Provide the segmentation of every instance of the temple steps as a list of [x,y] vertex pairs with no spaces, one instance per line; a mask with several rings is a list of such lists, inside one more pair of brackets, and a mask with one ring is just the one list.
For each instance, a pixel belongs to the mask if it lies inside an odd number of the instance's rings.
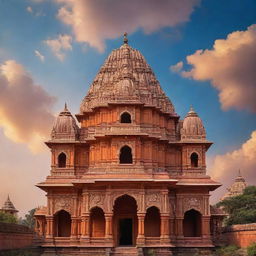
[[116,247],[112,253],[111,256],[140,256],[138,250],[138,248],[134,247]]

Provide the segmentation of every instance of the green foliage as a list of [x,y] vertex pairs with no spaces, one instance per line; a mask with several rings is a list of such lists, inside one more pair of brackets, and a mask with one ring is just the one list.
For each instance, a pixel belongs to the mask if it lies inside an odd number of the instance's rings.
[[9,223],[17,223],[17,218],[14,216],[8,213],[0,212],[0,222]]
[[236,246],[234,245],[230,245],[228,246],[221,247],[216,250],[216,255],[221,256],[238,256],[239,254],[238,250],[240,249]]
[[20,224],[24,225],[32,229],[34,229],[35,223],[34,214],[36,210],[36,208],[32,209],[28,212],[29,213],[25,215],[25,218],[20,220]]
[[252,223],[256,222],[256,186],[247,186],[249,187],[245,188],[244,193],[241,195],[225,199],[217,204],[218,207],[222,206],[224,209],[229,215],[228,219],[226,220],[226,224],[228,225],[239,224],[243,224]]
[[254,243],[253,243],[249,246],[247,248],[247,252],[248,256],[256,256],[256,242]]

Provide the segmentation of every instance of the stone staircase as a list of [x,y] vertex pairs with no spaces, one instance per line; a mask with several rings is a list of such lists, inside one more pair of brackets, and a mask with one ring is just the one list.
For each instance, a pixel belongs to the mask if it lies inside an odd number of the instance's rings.
[[112,253],[111,252],[111,256],[144,256],[139,253],[138,248],[134,247],[115,247]]

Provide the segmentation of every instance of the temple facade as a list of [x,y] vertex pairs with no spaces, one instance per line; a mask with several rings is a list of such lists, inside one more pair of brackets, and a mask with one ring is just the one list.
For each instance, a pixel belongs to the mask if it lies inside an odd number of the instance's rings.
[[47,206],[38,208],[35,214],[36,220],[36,229],[41,239],[41,245],[45,250],[45,256],[52,251],[69,252],[86,255],[146,255],[153,250],[156,255],[173,255],[176,249],[196,247],[201,248],[213,248],[210,230],[211,215],[209,201],[209,193],[221,185],[213,180],[206,174],[206,152],[212,143],[206,139],[206,133],[202,121],[192,107],[183,121],[179,119],[171,102],[162,89],[152,70],[140,52],[129,45],[125,35],[123,45],[118,49],[112,51],[97,74],[80,106],[80,111],[75,120],[66,105],[54,123],[50,140],[46,143],[51,151],[51,170],[45,181],[36,185],[47,193]]

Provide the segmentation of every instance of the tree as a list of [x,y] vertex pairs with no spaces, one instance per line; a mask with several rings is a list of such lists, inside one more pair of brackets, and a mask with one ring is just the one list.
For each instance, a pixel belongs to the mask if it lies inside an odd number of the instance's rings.
[[229,216],[226,222],[227,225],[252,223],[256,222],[256,186],[247,186],[244,191],[243,194],[233,197],[228,198],[222,201],[217,204],[218,207],[223,207],[225,211],[229,214]]
[[17,223],[18,220],[17,219],[14,215],[8,213],[2,212],[0,210],[0,222],[9,223]]
[[34,229],[35,223],[34,214],[36,210],[36,208],[32,209],[28,212],[29,213],[25,215],[25,218],[20,221],[21,224],[26,226],[32,229]]

